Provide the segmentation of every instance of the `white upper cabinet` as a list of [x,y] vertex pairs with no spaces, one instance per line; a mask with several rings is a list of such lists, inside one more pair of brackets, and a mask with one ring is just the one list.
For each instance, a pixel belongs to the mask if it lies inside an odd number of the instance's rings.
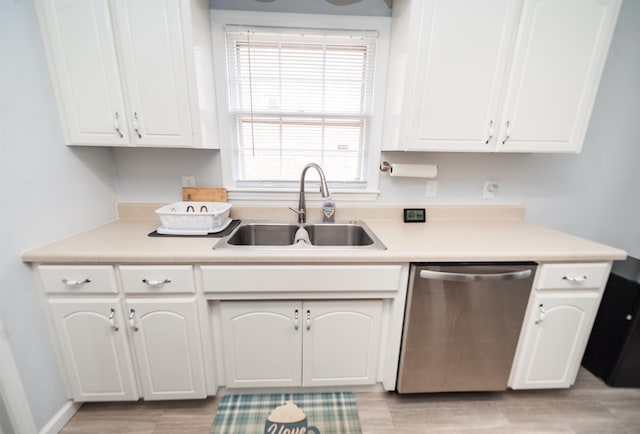
[[501,151],[530,152],[577,152],[581,150],[621,2],[620,0],[525,0],[523,6],[504,102],[497,149]]
[[398,0],[394,2],[390,64],[383,147],[387,150],[546,152],[580,152],[619,9],[622,0],[488,0],[480,2],[472,0]]
[[512,0],[496,0],[477,2],[465,0],[425,1],[423,15],[428,18],[421,29],[420,41],[427,41],[417,62],[415,89],[408,97],[413,99],[414,114],[408,120],[408,140],[425,149],[482,151],[489,150],[492,145],[492,128],[495,132],[495,115],[498,109],[499,95],[504,76],[510,37],[514,29],[516,17],[516,2]]
[[127,145],[129,136],[125,108],[108,2],[101,0],[48,0],[39,2],[44,20],[40,22],[48,52],[51,72],[58,99],[58,106],[68,144],[100,144]]
[[158,147],[218,147],[213,102],[213,77],[207,3],[199,0],[38,0],[41,24],[67,143],[73,145],[139,146]]

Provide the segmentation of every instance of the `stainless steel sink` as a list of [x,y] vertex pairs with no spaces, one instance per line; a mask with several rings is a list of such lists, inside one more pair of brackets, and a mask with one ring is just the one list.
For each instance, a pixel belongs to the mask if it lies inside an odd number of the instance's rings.
[[247,224],[241,224],[236,231],[231,234],[225,242],[234,246],[284,246],[293,244],[295,234],[298,229],[298,225],[271,223],[249,223]]
[[363,224],[353,223],[345,223],[341,224],[310,224],[304,226],[308,233],[312,245],[321,246],[369,246],[375,244],[374,240],[364,228]]
[[[355,249],[353,250],[369,249],[386,250],[384,245],[364,222],[357,221],[329,224],[293,224],[274,222],[243,222],[229,235],[223,238],[215,245],[214,249],[267,250],[290,249],[325,250],[329,249],[344,250]],[[303,227],[308,235],[308,242],[302,241],[296,242],[296,232]]]

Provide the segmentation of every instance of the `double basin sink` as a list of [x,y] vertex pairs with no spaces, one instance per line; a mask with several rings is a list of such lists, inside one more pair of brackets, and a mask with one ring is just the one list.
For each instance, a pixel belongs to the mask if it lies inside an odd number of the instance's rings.
[[341,249],[371,249],[386,250],[384,245],[364,222],[357,221],[343,223],[323,224],[299,224],[268,222],[243,222],[230,234],[222,239],[215,245],[214,249],[243,249],[247,250],[260,249]]

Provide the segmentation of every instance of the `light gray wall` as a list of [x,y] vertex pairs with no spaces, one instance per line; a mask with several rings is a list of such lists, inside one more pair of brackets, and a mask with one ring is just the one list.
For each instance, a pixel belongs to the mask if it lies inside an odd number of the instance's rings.
[[61,407],[65,401],[33,279],[29,267],[21,262],[20,255],[25,250],[114,219],[116,198],[111,149],[71,148],[64,146],[53,97],[49,75],[32,0],[0,1],[0,177],[0,201],[2,208],[0,215],[0,316],[5,326],[37,425],[40,429]]
[[123,149],[119,148],[113,150],[118,195],[121,202],[172,202],[181,200],[181,176],[196,175],[197,185],[211,187],[222,186],[221,164],[219,151],[202,149],[139,149],[131,148]]
[[[69,148],[63,145],[32,0],[0,1],[0,52],[2,60],[0,71],[0,201],[3,205],[0,221],[2,245],[0,252],[0,314],[7,330],[38,425],[42,426],[64,402],[31,273],[18,257],[24,250],[113,219],[116,201],[168,202],[180,199],[180,176],[195,175],[200,185],[221,186],[219,151],[198,150]],[[636,46],[640,38],[640,1],[627,0],[624,4],[594,111],[584,150],[580,155],[504,155],[425,153],[384,153],[381,158],[394,162],[434,162],[440,165],[438,198],[424,198],[425,181],[381,177],[379,203],[482,203],[481,188],[485,179],[497,180],[500,184],[499,196],[494,202],[523,202],[527,210],[527,219],[625,249],[640,258],[640,172],[637,168],[640,158],[640,53]]]
[[[379,203],[524,203],[527,220],[625,249],[632,255],[640,256],[640,146],[640,51],[637,46],[640,38],[640,0],[625,0],[622,9],[582,153],[578,155],[523,154],[413,153],[391,152],[381,154],[381,161],[435,163],[439,165],[438,194],[434,199],[425,197],[426,182],[422,180],[393,178],[381,173]],[[195,175],[200,186],[221,186],[220,163],[218,151],[178,151],[171,154],[170,164],[164,159],[168,154],[162,150],[146,150],[135,152],[128,150],[114,150],[119,198],[123,201],[170,201],[179,200],[180,175]],[[497,198],[491,202],[482,200],[482,187],[485,180],[497,180],[500,185]],[[278,2],[262,4],[253,0],[227,1],[255,7],[267,7]],[[222,0],[213,0],[214,6],[230,6]]]

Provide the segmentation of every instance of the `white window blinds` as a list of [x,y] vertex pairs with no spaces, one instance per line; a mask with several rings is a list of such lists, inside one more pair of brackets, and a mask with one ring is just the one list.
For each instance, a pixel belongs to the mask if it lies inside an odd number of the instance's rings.
[[267,181],[278,184],[297,181],[305,164],[315,162],[322,166],[329,182],[333,184],[342,183],[351,187],[365,184],[365,160],[370,122],[376,36],[373,32],[352,34],[342,31],[304,31],[292,29],[253,28],[249,29],[229,26],[225,29],[227,45],[230,111],[235,128],[234,152],[236,167],[236,180],[239,185]]

